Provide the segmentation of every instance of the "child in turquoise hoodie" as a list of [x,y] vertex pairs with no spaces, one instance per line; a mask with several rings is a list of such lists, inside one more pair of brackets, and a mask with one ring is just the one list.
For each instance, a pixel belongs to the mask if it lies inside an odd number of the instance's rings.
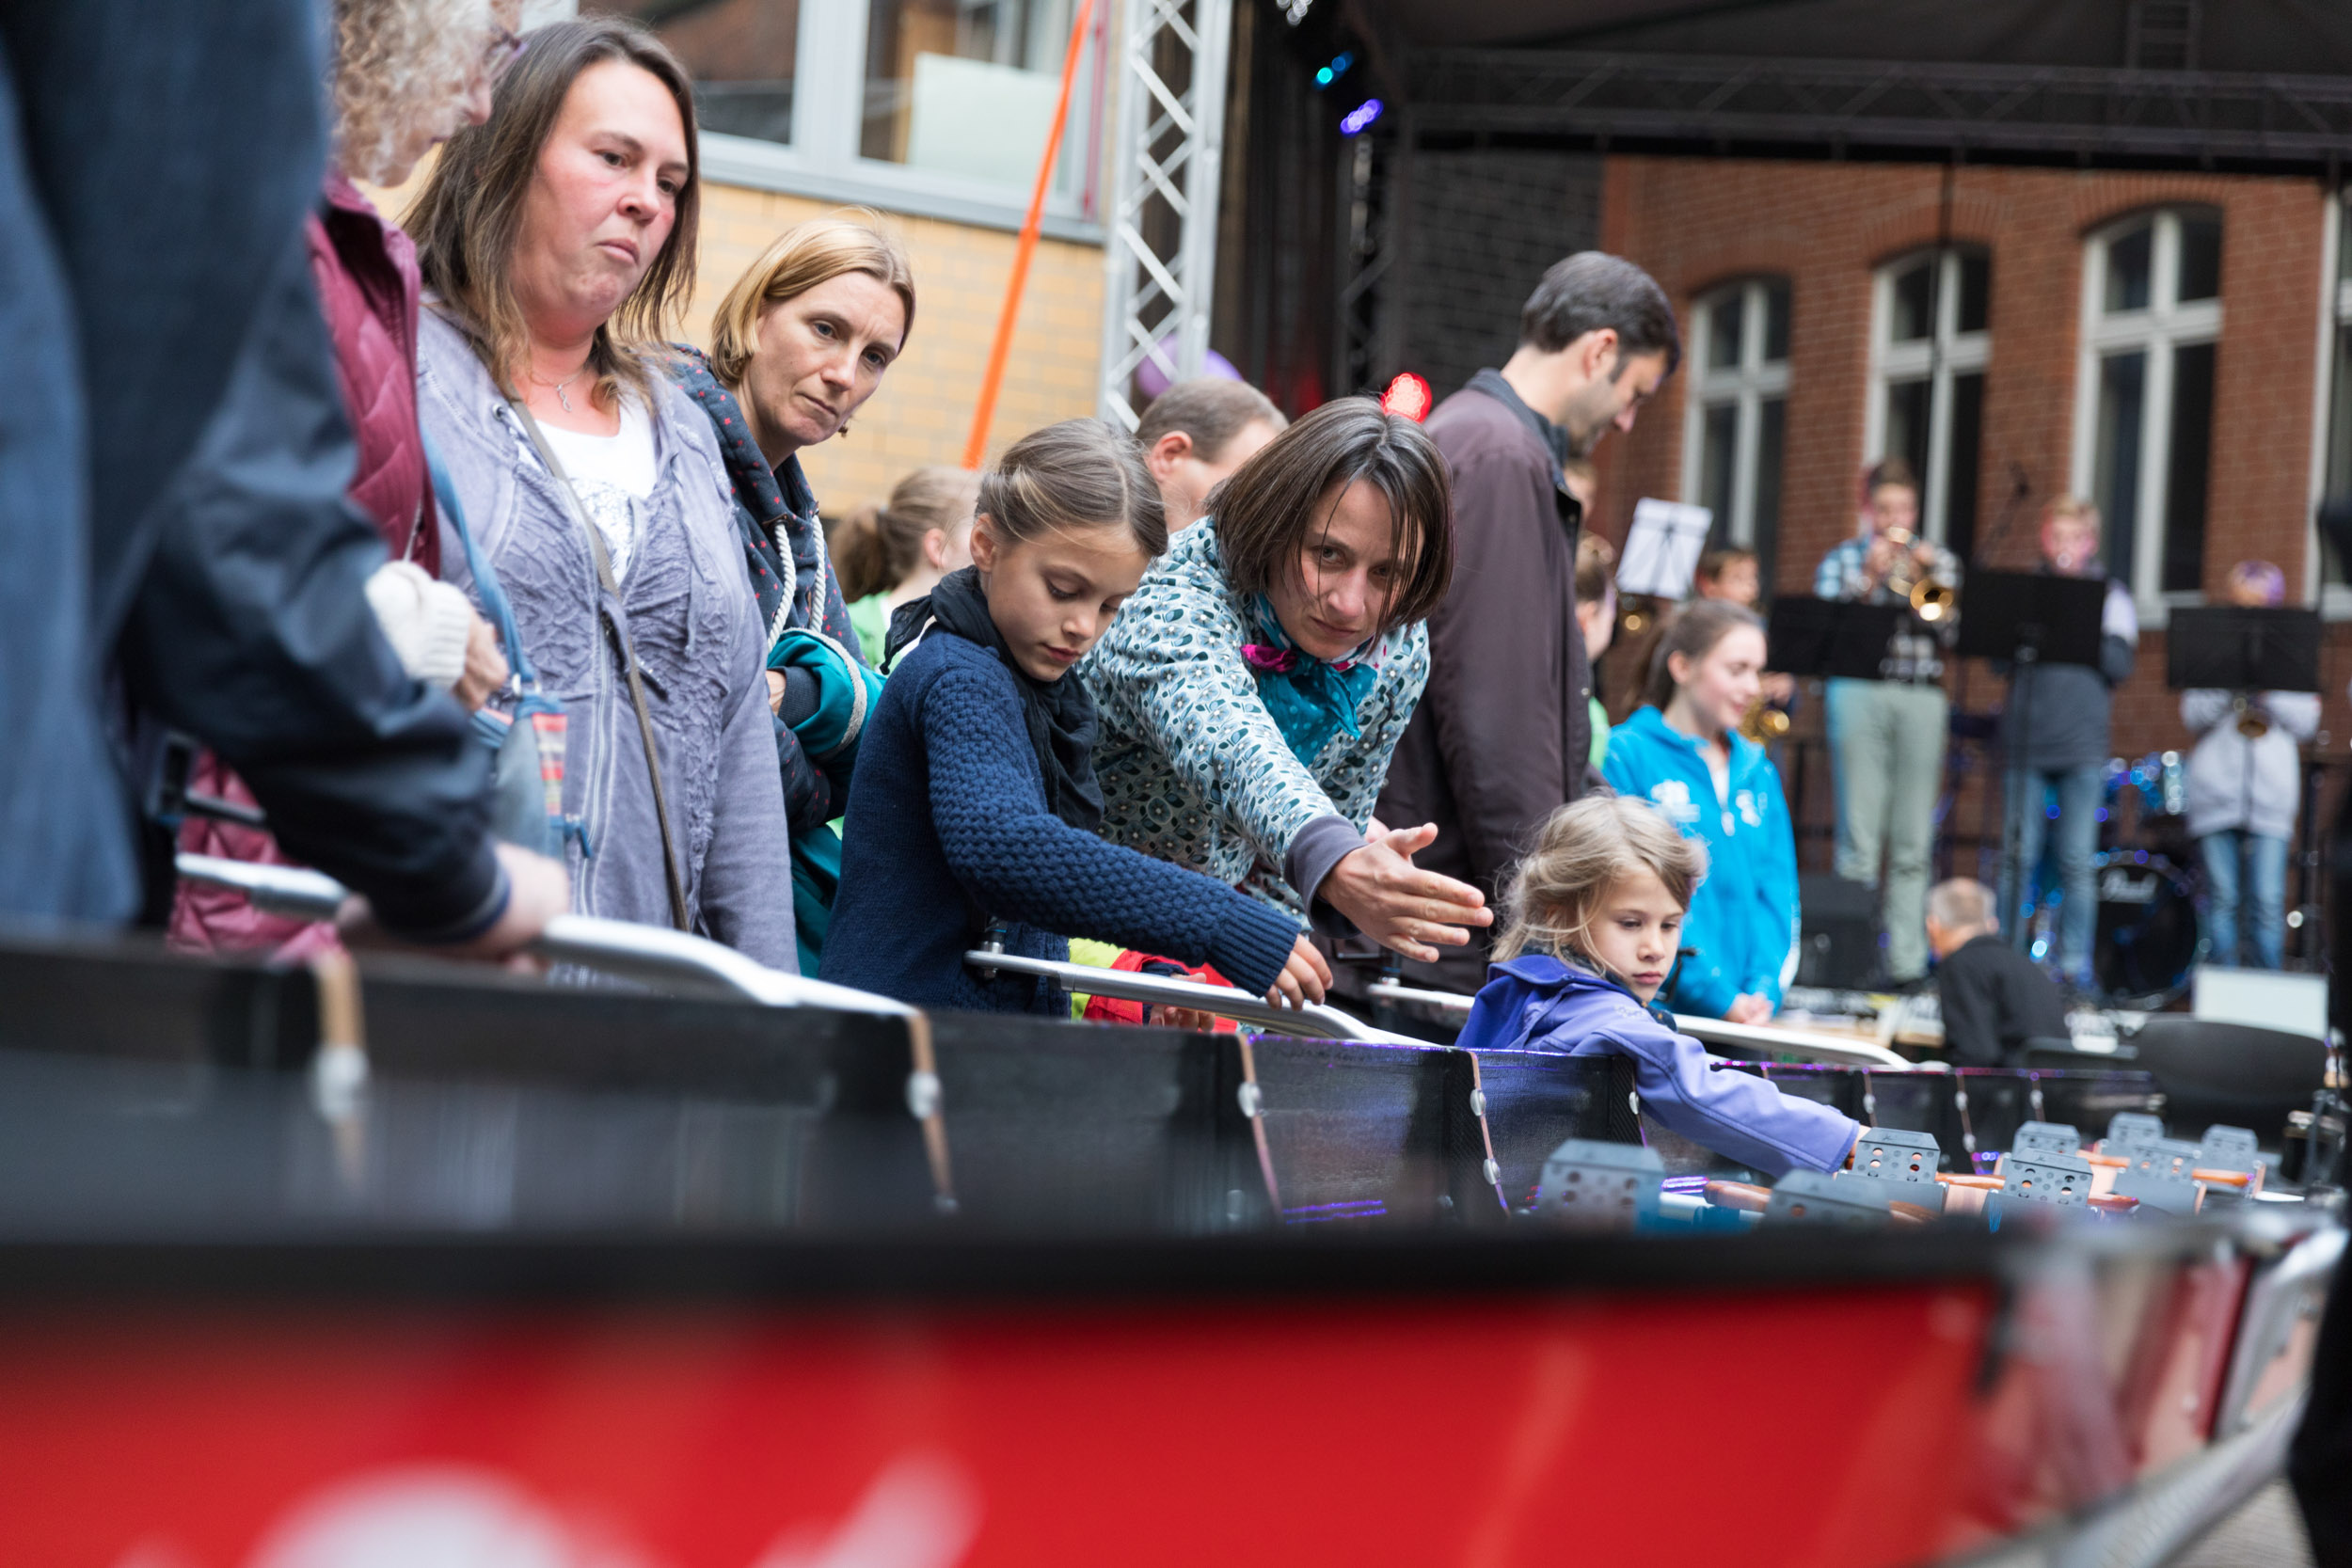
[[1737,726],[1758,696],[1766,645],[1762,624],[1753,612],[1729,602],[1702,600],[1679,610],[1654,651],[1646,705],[1612,732],[1604,774],[1618,794],[1646,800],[1666,815],[1685,836],[1705,841],[1712,868],[1691,903],[1682,941],[1693,952],[1677,966],[1665,1001],[1677,1010],[1744,1022],[1761,1022],[1777,1009],[1788,979],[1801,920],[1793,830],[1776,769],[1762,748],[1739,734]]

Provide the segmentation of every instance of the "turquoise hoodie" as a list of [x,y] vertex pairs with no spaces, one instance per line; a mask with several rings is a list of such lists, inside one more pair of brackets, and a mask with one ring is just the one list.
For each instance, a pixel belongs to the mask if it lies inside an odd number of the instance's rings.
[[1618,794],[1644,799],[1664,812],[1685,836],[1702,839],[1709,850],[1709,872],[1693,898],[1684,927],[1683,946],[1696,951],[1678,964],[1660,1000],[1678,1011],[1719,1018],[1740,994],[1763,994],[1777,1006],[1783,994],[1787,963],[1798,936],[1801,917],[1793,830],[1776,769],[1761,746],[1731,734],[1727,802],[1721,802],[1698,741],[1670,728],[1655,706],[1645,706],[1612,732],[1603,773]]

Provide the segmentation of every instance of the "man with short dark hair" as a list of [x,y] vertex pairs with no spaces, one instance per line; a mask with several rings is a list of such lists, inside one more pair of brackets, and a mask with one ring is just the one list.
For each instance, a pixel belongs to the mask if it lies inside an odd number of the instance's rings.
[[[1484,369],[1432,414],[1426,428],[1451,466],[1457,554],[1450,594],[1430,620],[1431,671],[1422,700],[1394,754],[1377,814],[1383,823],[1436,823],[1438,835],[1416,863],[1479,887],[1496,899],[1538,827],[1553,810],[1601,785],[1590,765],[1592,677],[1578,623],[1574,579],[1582,508],[1562,481],[1565,465],[1588,454],[1611,430],[1631,430],[1639,409],[1678,364],[1680,341],[1671,305],[1656,282],[1633,262],[1597,251],[1568,256],[1546,273],[1523,309],[1519,346],[1501,370]],[[1473,942],[1429,966],[1409,965],[1416,982],[1470,993],[1484,982],[1486,933],[1473,932]]]
[[1201,519],[1210,492],[1287,427],[1288,420],[1264,394],[1245,382],[1216,376],[1201,376],[1174,384],[1149,404],[1135,436],[1160,491],[1167,526],[1171,535]]

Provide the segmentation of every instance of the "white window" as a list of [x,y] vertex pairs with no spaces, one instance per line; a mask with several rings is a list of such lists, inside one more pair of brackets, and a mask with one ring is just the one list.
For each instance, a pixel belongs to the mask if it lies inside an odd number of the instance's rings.
[[1965,561],[1973,554],[1977,525],[1984,388],[1990,352],[1989,320],[1991,274],[1989,255],[1979,248],[1947,248],[1908,255],[1880,268],[1874,276],[1869,397],[1866,416],[1866,451],[1875,457],[1903,457],[1921,480],[1922,529]]
[[[1051,124],[1075,8],[1073,0],[588,0],[581,9],[638,15],[679,55],[694,76],[706,175],[711,179],[839,200],[863,200],[960,221],[1014,225],[1025,210]],[[1045,208],[1051,230],[1082,234],[1095,212],[1101,45],[1107,6],[1096,7]]]
[[1724,287],[1696,301],[1692,353],[1693,371],[1683,447],[1682,497],[1713,511],[1712,545],[1736,545],[1756,552],[1764,592],[1771,593],[1780,508],[1788,390],[1790,293],[1786,279],[1755,279]]
[[2161,617],[2169,602],[2195,600],[2202,584],[2217,346],[2221,326],[2222,224],[2217,211],[2193,208],[2138,214],[2092,236],[2086,257],[2072,487],[2096,499],[2106,526],[2105,553],[2110,570],[2130,581],[2145,610]]
[[[2325,432],[2318,458],[2314,501],[2352,494],[2352,204],[2339,196],[2330,202],[2323,250],[2330,264],[2325,280],[2322,323],[2320,428]],[[2352,618],[2352,570],[2324,540],[2315,540],[2323,608],[2332,618]]]

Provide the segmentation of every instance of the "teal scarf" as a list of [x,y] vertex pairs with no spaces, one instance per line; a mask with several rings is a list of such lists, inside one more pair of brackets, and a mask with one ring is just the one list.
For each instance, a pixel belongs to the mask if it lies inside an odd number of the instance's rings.
[[1298,650],[1283,631],[1272,605],[1261,594],[1256,603],[1256,618],[1263,641],[1245,643],[1240,652],[1255,676],[1259,695],[1295,757],[1309,768],[1336,734],[1360,736],[1358,709],[1377,684],[1380,670],[1367,657],[1372,641],[1338,660],[1325,661]]

